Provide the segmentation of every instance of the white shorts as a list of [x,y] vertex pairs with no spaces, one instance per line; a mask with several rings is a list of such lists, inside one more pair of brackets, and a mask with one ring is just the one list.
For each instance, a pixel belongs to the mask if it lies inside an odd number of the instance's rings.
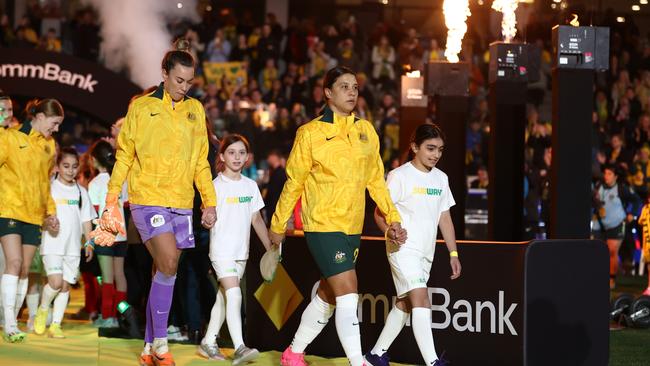
[[227,277],[232,277],[237,276],[240,281],[244,274],[246,266],[247,260],[215,260],[217,261],[212,261],[212,265],[217,275],[217,278],[220,279]]
[[426,288],[431,269],[432,263],[429,259],[424,257],[421,252],[406,248],[402,248],[398,251],[388,255],[388,261],[390,265],[393,279],[395,286],[398,299],[405,297],[409,291],[418,288]]
[[80,260],[80,256],[73,256],[53,255],[47,254],[42,256],[43,263],[45,271],[48,276],[56,274],[62,274],[63,280],[71,284],[76,284],[79,271]]

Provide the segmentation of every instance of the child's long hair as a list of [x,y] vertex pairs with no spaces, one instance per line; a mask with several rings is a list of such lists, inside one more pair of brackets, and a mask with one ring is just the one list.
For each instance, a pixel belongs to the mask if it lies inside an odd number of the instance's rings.
[[[418,147],[426,140],[434,138],[441,138],[445,143],[446,139],[445,134],[437,124],[425,123],[418,126],[411,136],[410,142],[414,144]],[[409,160],[415,159],[415,155],[411,148],[409,144]]]
[[90,155],[103,167],[106,168],[108,173],[111,174],[116,161],[115,152],[111,144],[103,140],[99,140],[92,145],[89,151]]
[[250,153],[250,146],[248,140],[243,136],[239,134],[231,134],[226,136],[222,139],[219,152],[217,157],[216,168],[217,172],[223,172],[225,169],[225,162],[221,161],[220,156],[225,153],[226,149],[231,145],[237,142],[242,142],[246,149],[247,153]]
[[[78,164],[80,160],[78,152],[74,148],[70,147],[64,147],[59,150],[56,158],[56,162],[57,166],[61,163],[63,159],[66,155],[73,156],[77,160]],[[81,190],[78,183],[75,178],[75,185],[79,193],[79,197],[78,206],[80,209],[82,206],[82,202],[83,196],[82,198]],[[58,171],[55,176],[55,179],[58,179]]]

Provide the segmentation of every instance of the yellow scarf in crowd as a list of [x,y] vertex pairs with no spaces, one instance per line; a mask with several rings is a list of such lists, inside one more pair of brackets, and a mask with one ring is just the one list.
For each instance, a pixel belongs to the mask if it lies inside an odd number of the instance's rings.
[[643,208],[640,216],[638,220],[639,225],[642,227],[642,257],[646,263],[650,262],[650,205],[646,204]]

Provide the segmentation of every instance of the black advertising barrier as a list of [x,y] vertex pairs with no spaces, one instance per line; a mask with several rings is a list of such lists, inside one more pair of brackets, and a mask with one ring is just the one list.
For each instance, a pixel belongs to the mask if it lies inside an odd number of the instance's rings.
[[[601,242],[584,240],[573,243],[581,252],[580,256],[569,257],[565,246],[546,241],[513,243],[481,242],[458,242],[464,272],[459,280],[450,280],[449,255],[443,243],[438,244],[428,287],[432,303],[432,325],[436,350],[457,365],[536,365],[535,360],[552,357],[554,365],[607,365],[608,324],[607,251]],[[261,350],[283,350],[289,345],[298,326],[302,312],[315,292],[319,274],[302,236],[288,236],[283,248],[283,260],[272,283],[266,285],[261,278],[258,265],[263,249],[254,234],[246,277],[246,329],[247,343]],[[357,264],[360,297],[359,318],[361,325],[362,348],[365,352],[373,346],[381,331],[386,316],[394,301],[395,292],[382,238],[363,237]],[[397,362],[423,364],[409,323],[390,348],[391,359]],[[332,318],[330,323],[307,349],[307,353],[329,357],[343,357],[344,353],[339,343]],[[563,346],[561,355],[543,345],[553,339],[569,340],[565,337],[556,337],[555,330],[547,326],[561,325],[557,330],[578,329],[569,335],[580,335],[578,356],[570,358],[574,363],[564,363],[568,353],[573,352],[568,343]],[[563,296],[575,299],[578,293],[593,309],[572,320],[573,313],[581,311],[582,306],[562,300]],[[573,268],[559,271],[563,277],[551,276],[547,278],[555,283],[561,279],[562,285],[551,291],[552,285],[530,271],[534,270],[546,276],[556,268]],[[552,319],[553,323],[524,322],[528,305],[538,319]],[[539,259],[553,258],[548,268]],[[536,336],[525,335],[525,323]],[[526,302],[525,291],[537,298]],[[575,359],[588,359],[594,362],[578,363]],[[578,270],[579,276],[563,276]],[[532,281],[535,288],[526,285],[526,278]],[[544,311],[552,308],[552,315],[546,316]],[[576,254],[576,249],[567,251]]]
[[125,115],[131,98],[143,90],[127,79],[105,68],[99,64],[82,59],[58,53],[23,49],[1,48],[0,53],[0,88],[8,94],[30,97],[49,98],[55,98],[63,104],[77,108],[107,123],[111,123]]

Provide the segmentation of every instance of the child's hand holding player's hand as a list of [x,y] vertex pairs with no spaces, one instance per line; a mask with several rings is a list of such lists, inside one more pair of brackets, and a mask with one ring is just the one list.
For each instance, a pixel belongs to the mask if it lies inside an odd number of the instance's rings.
[[58,234],[59,230],[59,221],[57,217],[53,215],[49,215],[51,216],[46,217],[44,224],[45,228],[52,236],[56,236]]
[[93,257],[94,249],[91,245],[85,245],[84,252],[85,250],[86,263],[90,262],[91,261]]

